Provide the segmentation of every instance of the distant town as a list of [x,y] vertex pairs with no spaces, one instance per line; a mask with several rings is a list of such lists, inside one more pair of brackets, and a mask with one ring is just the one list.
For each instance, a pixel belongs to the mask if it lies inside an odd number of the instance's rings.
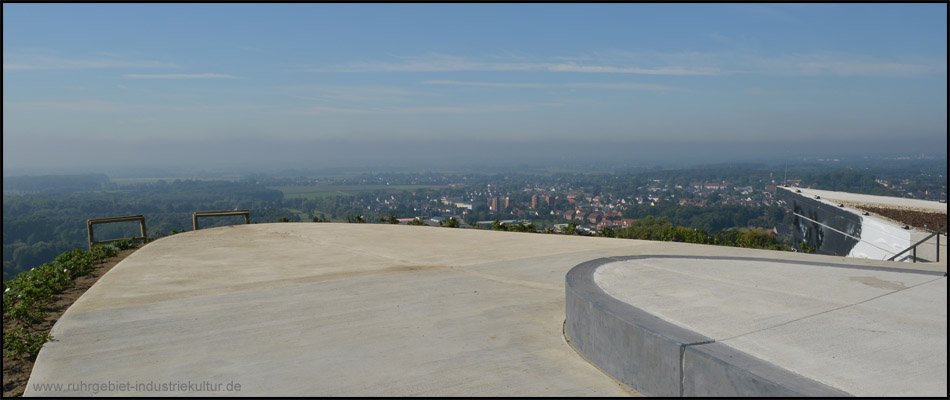
[[[534,223],[539,228],[550,227],[556,230],[573,221],[579,228],[593,232],[605,227],[622,228],[650,211],[636,212],[651,207],[668,208],[672,206],[701,207],[739,206],[764,210],[779,205],[775,197],[776,187],[782,185],[848,190],[865,193],[936,200],[946,199],[946,185],[926,184],[910,178],[896,179],[878,178],[869,173],[852,170],[816,171],[795,174],[803,177],[788,178],[779,171],[738,167],[700,169],[666,170],[621,174],[525,174],[521,173],[465,174],[418,173],[412,174],[377,173],[341,178],[258,178],[253,182],[283,191],[286,199],[301,209],[300,218],[343,218],[336,209],[319,200],[331,193],[347,195],[344,203],[375,217],[394,214],[403,224],[417,218],[431,224],[438,224],[442,219],[453,218],[466,223],[486,225],[496,220],[509,223],[519,221]],[[777,222],[763,219],[759,225],[749,224],[750,228],[773,229]],[[384,190],[387,188],[411,188],[396,192]],[[749,221],[737,221],[734,225],[745,227]],[[365,191],[360,188],[374,188],[380,191]],[[717,231],[721,226],[707,228]]]
[[[438,190],[433,186],[424,186],[400,195],[372,196],[352,195],[352,204],[364,207],[373,214],[385,214],[389,212],[399,212],[408,216],[398,219],[404,223],[418,217],[436,223],[443,218],[453,217],[460,220],[471,221],[486,216],[506,219],[576,221],[584,228],[594,230],[604,227],[626,227],[633,219],[624,218],[623,211],[636,206],[654,206],[658,203],[671,202],[679,205],[700,207],[726,205],[767,206],[775,204],[774,195],[777,186],[774,180],[754,185],[733,183],[726,181],[677,183],[660,179],[649,179],[635,186],[628,186],[626,191],[601,190],[593,193],[582,179],[544,179],[531,183],[502,176],[490,179],[464,175],[459,182],[448,183]],[[388,179],[380,176],[357,179],[292,181],[297,185],[315,184],[344,185],[429,185],[443,183],[447,178],[433,180],[422,177],[405,180]],[[787,180],[788,185],[801,186],[801,180]],[[481,220],[480,223],[489,223],[493,220]]]

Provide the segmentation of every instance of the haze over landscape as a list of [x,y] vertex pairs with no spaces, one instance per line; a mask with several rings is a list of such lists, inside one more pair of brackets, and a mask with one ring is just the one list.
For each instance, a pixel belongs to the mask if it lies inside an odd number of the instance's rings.
[[679,166],[714,161],[773,160],[804,155],[923,154],[947,156],[947,4],[440,4],[3,4],[3,174],[94,172],[120,167],[255,168],[319,168],[335,166],[449,166],[467,164],[558,165],[591,161]]

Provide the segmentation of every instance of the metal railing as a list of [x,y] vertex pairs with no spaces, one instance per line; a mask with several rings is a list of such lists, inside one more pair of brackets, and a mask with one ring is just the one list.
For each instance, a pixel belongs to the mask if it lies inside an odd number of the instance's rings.
[[245,216],[245,224],[250,224],[249,210],[233,210],[211,211],[197,211],[193,213],[193,227],[196,232],[199,229],[198,220],[199,217],[229,216]]
[[143,215],[135,215],[131,216],[115,217],[110,218],[88,219],[87,224],[88,241],[90,250],[97,244],[117,242],[125,239],[113,239],[97,241],[94,238],[94,231],[93,227],[97,224],[122,222],[137,221],[140,223],[140,228],[141,236],[137,237],[133,237],[130,239],[140,240],[144,243],[148,241],[146,230],[145,219]]
[[940,244],[940,234],[946,231],[948,226],[946,225],[940,229],[917,242],[906,249],[898,253],[892,257],[887,260],[889,261],[893,261],[899,256],[907,252],[908,251],[912,251],[912,259],[915,264],[917,259],[916,253],[917,246],[928,240],[932,237],[936,236],[936,262],[939,262]]

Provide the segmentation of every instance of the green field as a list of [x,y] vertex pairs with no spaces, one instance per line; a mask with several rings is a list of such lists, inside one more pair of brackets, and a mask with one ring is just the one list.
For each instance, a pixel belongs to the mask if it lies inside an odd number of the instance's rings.
[[309,199],[313,198],[331,196],[351,196],[357,193],[382,190],[389,191],[394,191],[436,188],[441,188],[445,186],[433,185],[343,185],[318,184],[306,186],[272,186],[268,188],[281,191],[284,195],[284,199],[301,198]]

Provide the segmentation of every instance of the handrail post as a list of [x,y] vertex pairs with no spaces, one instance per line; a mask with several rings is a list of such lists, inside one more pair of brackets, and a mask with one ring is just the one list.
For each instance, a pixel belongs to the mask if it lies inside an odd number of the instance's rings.
[[93,225],[92,220],[87,220],[87,225],[88,241],[90,252],[92,248],[94,241],[94,236]]
[[141,236],[146,239],[144,239],[143,244],[148,242],[147,234],[146,229],[146,223],[144,217],[143,217],[140,222],[140,226]]

